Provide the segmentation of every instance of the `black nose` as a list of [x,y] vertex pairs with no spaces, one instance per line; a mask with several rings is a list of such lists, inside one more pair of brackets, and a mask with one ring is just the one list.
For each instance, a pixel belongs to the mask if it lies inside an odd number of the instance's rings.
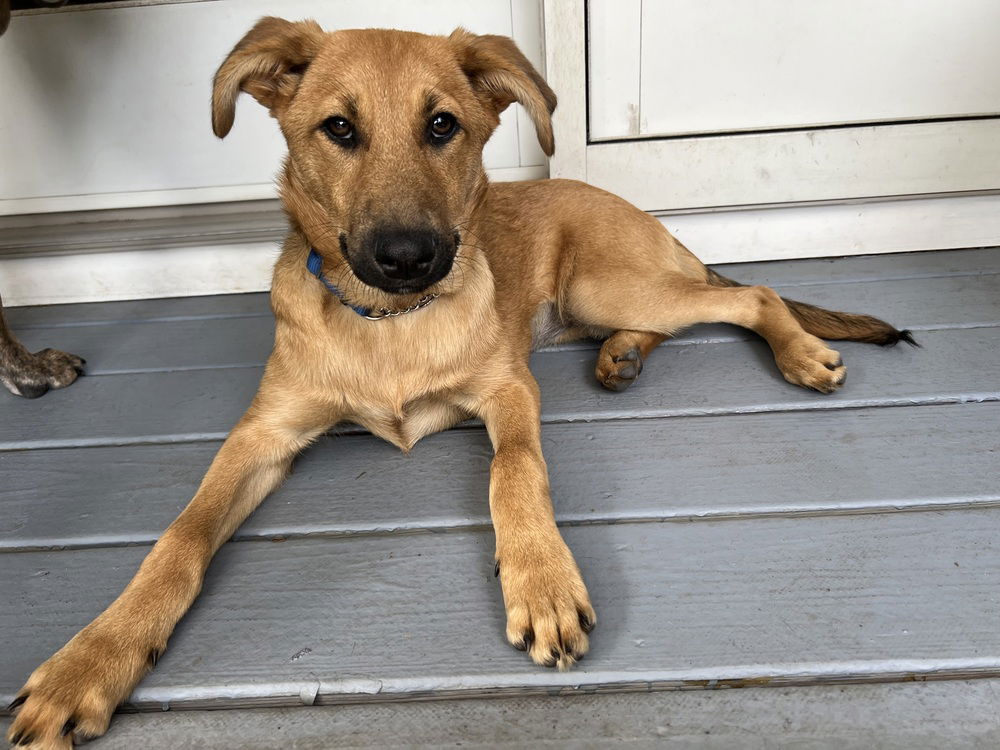
[[418,230],[390,230],[378,232],[374,239],[375,250],[374,258],[380,270],[389,278],[401,280],[414,280],[424,277],[430,272],[436,249],[436,236],[432,231]]

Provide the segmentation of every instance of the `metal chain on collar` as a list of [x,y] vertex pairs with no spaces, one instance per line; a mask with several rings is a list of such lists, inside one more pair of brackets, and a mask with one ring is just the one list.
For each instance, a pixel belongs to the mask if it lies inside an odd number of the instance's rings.
[[439,293],[433,293],[422,297],[414,304],[404,309],[393,310],[385,307],[379,308],[378,312],[373,314],[366,315],[362,316],[369,320],[378,320],[390,317],[395,317],[409,313],[425,307],[439,297]]

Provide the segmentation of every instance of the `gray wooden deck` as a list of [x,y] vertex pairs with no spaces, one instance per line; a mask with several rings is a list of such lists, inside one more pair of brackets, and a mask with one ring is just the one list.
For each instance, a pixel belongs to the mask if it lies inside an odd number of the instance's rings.
[[[322,440],[302,457],[289,481],[251,517],[213,563],[202,596],[175,634],[159,665],[131,697],[142,714],[121,716],[99,747],[273,747],[280,741],[306,747],[467,744],[604,746],[611,737],[648,746],[671,738],[678,747],[771,747],[770,738],[844,746],[923,747],[999,744],[996,682],[1000,674],[1000,248],[729,266],[726,276],[774,286],[788,296],[841,309],[870,312],[914,331],[923,349],[838,344],[851,373],[842,391],[827,397],[785,384],[763,343],[741,329],[707,325],[666,344],[651,358],[638,383],[621,395],[602,390],[592,376],[595,346],[583,344],[537,353],[532,364],[543,391],[544,440],[557,514],[589,586],[600,620],[589,656],[571,673],[540,669],[505,644],[486,503],[490,447],[482,428],[468,426],[430,437],[407,456],[356,429]],[[272,325],[264,294],[14,309],[9,316],[29,347],[65,348],[87,357],[89,374],[73,387],[32,402],[0,396],[0,701],[9,701],[31,670],[107,605],[131,576],[150,544],[189,499],[223,436],[249,402],[269,348]],[[690,689],[761,685],[773,689],[689,693]],[[978,722],[959,718],[958,707],[988,711]],[[951,679],[925,685],[837,685]],[[429,698],[447,701],[392,706],[385,702]],[[914,720],[888,727],[887,710]],[[685,692],[626,695],[677,688]]]

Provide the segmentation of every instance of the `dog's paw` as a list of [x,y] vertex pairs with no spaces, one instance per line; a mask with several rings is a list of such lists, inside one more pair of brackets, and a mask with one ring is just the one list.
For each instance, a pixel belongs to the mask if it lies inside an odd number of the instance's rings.
[[839,353],[829,347],[820,339],[808,333],[788,345],[776,355],[776,361],[785,379],[794,384],[826,393],[832,393],[842,386],[846,379],[847,372]]
[[498,560],[497,569],[502,587],[507,617],[506,637],[517,650],[526,651],[536,664],[565,670],[582,658],[589,648],[588,634],[596,624],[596,617],[582,578],[570,551],[561,540],[550,545],[548,554],[537,548],[529,557],[503,556]]
[[75,355],[52,349],[45,349],[34,354],[27,354],[8,360],[0,370],[0,380],[13,394],[27,398],[36,398],[42,396],[51,389],[63,388],[72,384],[84,371],[85,360]]
[[628,388],[637,378],[642,371],[643,359],[639,347],[633,347],[625,351],[619,352],[611,351],[609,347],[602,347],[599,355],[595,373],[599,382],[607,389],[620,392]]
[[115,709],[128,695],[136,683],[156,661],[163,648],[145,648],[125,636],[91,633],[85,629],[53,656],[35,670],[8,709],[16,712],[6,737],[12,745],[35,749],[60,750],[71,748],[75,741],[80,742],[105,734]]

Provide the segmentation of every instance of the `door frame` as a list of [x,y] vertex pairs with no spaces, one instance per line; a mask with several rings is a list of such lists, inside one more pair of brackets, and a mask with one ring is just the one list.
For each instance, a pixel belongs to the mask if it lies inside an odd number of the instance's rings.
[[[550,161],[550,176],[586,181],[616,193],[658,216],[677,237],[710,263],[975,247],[1000,245],[1000,175],[993,165],[1000,164],[1000,119],[893,126],[892,139],[872,140],[871,126],[779,132],[752,136],[759,159],[789,149],[810,149],[815,142],[836,156],[850,153],[864,174],[849,170],[822,183],[796,165],[796,159],[776,160],[771,189],[757,192],[762,197],[753,203],[740,196],[740,183],[761,179],[751,158],[734,163],[733,149],[746,148],[748,136],[703,136],[590,143],[588,136],[587,0],[543,0],[547,78],[560,99],[553,118],[557,149]],[[967,167],[963,178],[921,180],[921,157],[912,158],[915,147],[929,156],[961,135],[965,142],[962,158]],[[717,152],[707,173],[699,165]],[[904,153],[918,169],[902,167]]]

